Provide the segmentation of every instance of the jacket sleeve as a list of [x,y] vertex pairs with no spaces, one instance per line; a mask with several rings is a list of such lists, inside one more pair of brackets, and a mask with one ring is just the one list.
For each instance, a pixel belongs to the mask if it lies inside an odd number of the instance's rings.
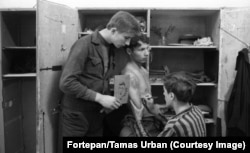
[[59,86],[62,91],[66,94],[69,94],[74,96],[77,98],[79,98],[87,100],[94,101],[96,96],[96,92],[90,89],[79,81],[79,77],[81,76],[82,71],[84,68],[85,61],[87,60],[88,52],[88,46],[87,41],[82,41],[84,40],[80,39],[79,40],[75,42],[70,51],[70,53],[66,63],[63,70],[60,80]]

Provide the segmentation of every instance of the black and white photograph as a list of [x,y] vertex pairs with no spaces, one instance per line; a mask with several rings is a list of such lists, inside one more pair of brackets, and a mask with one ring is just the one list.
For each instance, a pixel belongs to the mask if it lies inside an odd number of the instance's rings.
[[0,153],[76,153],[80,152],[143,151],[157,152],[176,151],[249,151],[250,141],[245,138],[250,137],[250,0],[242,0],[130,0],[122,1],[114,0],[0,0]]

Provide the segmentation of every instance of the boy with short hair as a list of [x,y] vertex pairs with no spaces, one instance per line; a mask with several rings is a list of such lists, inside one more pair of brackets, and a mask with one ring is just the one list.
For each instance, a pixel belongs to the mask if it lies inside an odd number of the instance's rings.
[[192,80],[192,79],[182,73],[175,72],[170,74],[165,77],[164,84],[164,94],[167,108],[168,107],[173,108],[173,111],[174,109],[176,115],[170,118],[167,122],[165,126],[163,131],[157,136],[159,137],[205,137],[206,135],[206,128],[205,121],[203,115],[201,111],[198,107],[191,104],[190,105],[190,101],[194,93],[196,86],[196,85]]
[[119,48],[130,44],[131,38],[140,33],[140,26],[136,18],[128,12],[123,11],[119,11],[112,17],[104,29],[95,32],[87,36],[81,38],[74,43],[72,47],[68,58],[63,70],[60,81],[60,89],[64,92],[64,96],[62,100],[62,108],[60,124],[59,125],[62,129],[61,136],[79,137],[88,136],[88,137],[97,136],[103,136],[103,121],[105,114],[104,112],[100,112],[104,107],[111,110],[118,109],[121,105],[118,99],[110,95],[109,83],[109,79],[115,75],[114,72],[115,65],[114,58],[114,48]]
[[123,127],[120,133],[120,136],[125,137],[138,137],[157,136],[161,130],[161,122],[155,118],[154,105],[151,93],[151,86],[149,80],[149,74],[147,70],[142,65],[147,62],[150,52],[149,40],[146,35],[142,34],[142,35],[131,38],[131,42],[128,47],[127,52],[129,57],[129,61],[123,70],[122,74],[130,76],[129,99],[128,103],[130,110],[131,110],[129,114],[125,116],[123,123]]

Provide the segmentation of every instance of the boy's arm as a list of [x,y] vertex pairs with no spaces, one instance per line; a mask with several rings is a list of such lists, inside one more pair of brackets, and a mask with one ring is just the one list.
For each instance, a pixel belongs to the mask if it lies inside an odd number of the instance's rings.
[[61,76],[59,86],[62,91],[67,94],[69,94],[76,97],[76,98],[80,98],[86,100],[94,101],[101,104],[104,107],[112,110],[115,109],[119,108],[120,104],[118,100],[114,97],[109,95],[104,95],[93,90],[89,88],[84,84],[80,82],[82,73],[85,68],[85,61],[87,60],[88,54],[88,45],[89,47],[88,41],[86,41],[78,40],[72,47],[67,61],[64,67],[64,69]]
[[77,98],[94,101],[96,96],[96,92],[90,89],[79,81],[83,70],[85,66],[85,61],[87,60],[88,54],[88,42],[80,39],[76,41],[72,47],[70,52],[66,63],[65,63],[63,71],[60,80],[59,86],[62,91],[67,94],[69,94],[76,97]]
[[138,109],[142,108],[141,97],[139,89],[139,81],[137,77],[132,73],[128,73],[128,74],[130,77],[130,83],[129,92],[130,102],[132,102],[135,107],[136,105],[137,109]]
[[140,131],[140,132],[144,137],[148,135],[146,133],[145,131],[141,121],[143,116],[143,106],[141,100],[141,95],[139,89],[139,81],[137,77],[132,73],[128,73],[126,74],[130,76],[130,82],[129,93],[130,101],[129,101],[132,107],[131,108],[135,117],[137,125]]

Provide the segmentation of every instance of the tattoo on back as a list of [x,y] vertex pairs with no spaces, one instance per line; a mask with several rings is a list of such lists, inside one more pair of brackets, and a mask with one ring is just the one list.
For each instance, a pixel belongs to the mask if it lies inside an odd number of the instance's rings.
[[130,81],[130,83],[131,87],[136,88],[138,89],[139,85],[139,81],[135,76],[131,76]]

